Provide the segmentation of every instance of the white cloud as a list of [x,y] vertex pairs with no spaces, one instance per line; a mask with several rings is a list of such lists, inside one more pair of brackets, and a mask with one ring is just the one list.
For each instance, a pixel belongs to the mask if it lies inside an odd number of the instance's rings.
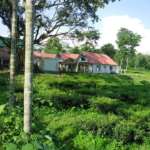
[[100,46],[106,43],[110,43],[115,44],[115,43],[117,36],[116,36],[118,32],[121,27],[128,28],[128,29],[141,35],[142,36],[142,40],[139,47],[137,47],[137,51],[146,54],[150,54],[150,29],[145,27],[141,20],[140,19],[131,17],[127,15],[123,16],[112,16],[106,17],[102,19],[102,28],[100,29],[101,35],[102,33],[99,43]]

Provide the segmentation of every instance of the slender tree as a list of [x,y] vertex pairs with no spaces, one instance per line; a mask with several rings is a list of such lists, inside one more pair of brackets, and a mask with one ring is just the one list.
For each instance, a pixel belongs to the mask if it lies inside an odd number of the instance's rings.
[[32,58],[33,42],[33,7],[32,0],[26,0],[25,5],[25,18],[26,16],[25,26],[26,30],[25,35],[25,73],[24,90],[24,132],[26,133],[30,133],[31,131],[31,110],[32,92]]
[[124,71],[127,71],[129,62],[129,59],[135,56],[136,52],[136,47],[138,47],[141,41],[141,37],[142,38],[139,34],[135,33],[134,32],[129,30],[125,28],[121,28],[118,33],[117,36],[117,42],[116,40],[119,49],[120,51],[121,57],[122,55],[121,61],[122,63],[120,64],[123,64],[122,69],[124,69]]
[[14,96],[15,90],[15,62],[16,50],[16,46],[17,42],[16,44],[17,39],[16,41],[17,37],[17,0],[13,0],[12,2],[11,0],[12,8],[12,18],[11,25],[12,23],[11,28],[11,45],[10,60],[10,105],[14,105],[13,104],[15,101],[15,94]]

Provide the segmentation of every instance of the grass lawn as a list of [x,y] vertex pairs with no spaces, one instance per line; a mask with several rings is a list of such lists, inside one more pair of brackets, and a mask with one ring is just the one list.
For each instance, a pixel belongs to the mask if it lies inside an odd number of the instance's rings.
[[42,74],[38,74],[34,75],[33,92],[33,121],[32,125],[33,129],[33,134],[28,136],[24,134],[22,130],[23,102],[23,76],[21,75],[17,76],[16,87],[16,102],[15,109],[10,110],[6,105],[8,98],[8,78],[7,73],[1,73],[0,78],[0,148],[10,150],[53,150],[150,150],[150,72],[146,71],[139,71],[131,70],[125,75],[120,75],[100,74],[96,75],[88,74],[64,74],[60,75]]

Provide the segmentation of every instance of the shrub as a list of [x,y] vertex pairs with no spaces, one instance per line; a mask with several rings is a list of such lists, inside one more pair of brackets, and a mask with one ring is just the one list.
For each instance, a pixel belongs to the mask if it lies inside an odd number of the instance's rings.
[[80,88],[76,91],[79,93],[83,95],[95,96],[98,95],[99,91],[98,89],[92,88],[90,87],[92,86],[88,86],[84,88]]
[[[67,131],[68,135],[65,134],[66,137],[68,137],[72,138],[72,135],[76,136],[77,131],[81,130],[81,129],[85,131],[85,132],[89,132],[89,131],[100,136],[107,136],[112,137],[113,133],[113,129],[118,122],[119,118],[116,116],[112,114],[107,115],[99,114],[98,112],[90,111],[86,110],[86,111],[73,110],[71,111],[63,112],[56,115],[50,115],[43,118],[44,120],[48,125],[48,129],[50,129],[50,131],[58,135],[63,135],[65,130]],[[68,132],[66,129],[66,128],[71,128]]]
[[150,140],[148,139],[146,139],[143,144],[138,145],[140,144],[133,144],[128,146],[129,148],[127,149],[134,150],[149,150],[150,148]]
[[58,148],[64,150],[96,149],[109,150],[122,150],[123,148],[127,150],[145,150],[150,149],[149,144],[150,140],[143,140],[150,137],[150,112],[149,108],[150,104],[149,97],[150,97],[149,86],[149,73],[143,73],[136,75],[132,74],[132,77],[128,76],[112,75],[103,75],[79,74],[77,75],[73,74],[69,75],[65,74],[61,75],[40,74],[34,75],[33,90],[33,115],[32,122],[33,134],[29,137],[22,134],[22,126],[23,120],[22,116],[23,112],[23,76],[21,75],[17,77],[16,98],[17,102],[14,109],[11,110],[7,108],[8,96],[8,81],[6,77],[2,76],[0,78],[0,92],[1,90],[0,99],[0,146],[3,145],[19,149],[23,146],[28,148],[36,145],[40,149],[56,149]]
[[88,97],[83,95],[81,95],[74,93],[64,93],[60,92],[62,93],[58,93],[51,96],[51,101],[53,106],[58,109],[66,109],[74,107],[83,108],[88,108],[89,106]]
[[102,150],[100,149],[105,150],[122,150],[123,148],[120,143],[117,142],[117,141],[104,138],[92,135],[91,133],[85,133],[81,131],[80,131],[78,135],[75,137],[74,141],[74,145],[75,149],[80,150]]
[[[17,140],[15,144],[13,143],[8,143],[4,144],[3,148],[4,147],[7,150],[19,150],[17,149],[24,150],[58,150],[58,149],[55,145],[50,136],[46,135],[44,138],[43,136],[40,142],[40,139],[37,135],[36,139],[37,138],[36,140],[31,137],[32,138],[28,137],[26,138],[29,140],[31,140],[26,143],[25,140],[23,143],[24,138],[19,137],[21,138],[20,141],[22,141],[22,144],[18,144],[17,142],[18,142]],[[46,141],[43,142],[43,139]]]
[[96,109],[106,113],[111,112],[117,113],[117,109],[118,107],[122,107],[123,103],[121,101],[114,99],[113,99],[106,97],[96,97],[94,98],[93,98],[90,100],[92,107],[96,108]]
[[3,87],[7,87],[7,86],[9,82],[8,83],[8,78],[5,78],[8,76],[2,76],[1,74],[0,81],[0,87],[2,88]]
[[114,135],[113,133],[115,139],[117,139],[121,141],[124,141],[122,142],[126,144],[129,143],[134,143],[132,142],[142,143],[143,141],[144,134],[143,130],[138,129],[135,122],[131,121],[123,120],[119,122],[115,127],[113,131],[114,131]]
[[77,129],[74,127],[70,125],[71,126],[64,127],[62,131],[59,133],[59,137],[61,141],[65,141],[69,140],[70,141],[77,133]]

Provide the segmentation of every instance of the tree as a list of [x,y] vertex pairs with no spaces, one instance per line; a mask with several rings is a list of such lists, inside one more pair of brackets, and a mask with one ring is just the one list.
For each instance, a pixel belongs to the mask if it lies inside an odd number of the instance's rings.
[[76,46],[69,51],[71,51],[77,53],[79,53],[83,51],[96,51],[96,47],[95,49],[98,39],[99,41],[100,35],[100,33],[96,30],[92,28],[88,28],[88,30],[87,31],[83,31],[75,30],[72,34],[71,32],[70,36],[73,41],[77,41],[78,42],[78,46]]
[[[2,23],[8,27],[9,26],[10,33],[11,32],[12,22],[11,24],[12,18],[11,20],[12,16],[12,12],[13,8],[12,10],[12,4],[11,0],[0,0],[0,18],[2,19]],[[6,41],[3,37],[0,37],[0,38],[3,43],[3,45],[7,45],[7,47],[11,48],[10,44],[11,46],[11,40]],[[4,23],[8,22],[6,21],[9,20],[9,25],[7,23],[7,25]],[[7,17],[6,15],[7,13]],[[5,18],[6,17],[8,18]]]
[[[141,37],[140,35],[129,30],[125,28],[121,28],[118,33],[117,36],[117,41],[116,41],[118,45],[118,47],[120,51],[121,59],[120,64],[121,62],[121,67],[126,70],[127,70],[129,61],[129,57],[130,58],[134,56],[136,51],[136,47],[139,46],[140,40],[141,42]],[[123,65],[124,64],[126,65]]]
[[15,73],[16,69],[15,65],[16,53],[16,46],[17,42],[16,44],[17,39],[16,41],[17,35],[16,36],[17,32],[17,0],[10,1],[12,2],[12,19],[11,24],[12,22],[11,31],[11,45],[10,60],[10,104],[12,105],[14,103],[15,99],[15,94],[14,96],[15,90]]
[[76,46],[75,47],[71,47],[69,48],[69,52],[72,53],[79,54],[81,51],[80,47]]
[[[34,23],[34,43],[39,44],[43,39],[54,36],[65,35],[74,31],[77,29],[79,29],[87,27],[92,23],[96,21],[98,21],[98,17],[96,13],[98,9],[98,8],[102,8],[107,4],[116,0],[103,0],[105,1],[99,0],[92,1],[90,0],[40,0],[36,0],[35,5],[35,10],[34,14],[35,18]],[[17,12],[19,20],[18,25],[18,29],[19,37],[23,39],[25,31],[24,21],[25,23],[24,14],[24,8],[22,3],[22,0],[18,0],[19,7]],[[11,32],[11,15],[10,6],[8,3],[6,7],[1,7],[0,5],[0,17],[2,20],[4,25],[6,25]]]
[[85,51],[90,52],[96,52],[97,49],[92,45],[89,43],[84,43],[86,44],[82,44],[80,47],[80,51],[83,52],[87,52]]
[[100,52],[101,52],[111,57],[112,58],[114,58],[117,50],[116,50],[112,44],[110,43],[103,45],[100,50]]
[[18,4],[17,0],[9,1],[11,0],[1,0],[0,2],[1,8],[9,8],[11,12],[10,16],[11,20],[10,29],[11,27],[11,40],[9,39],[5,40],[7,39],[0,37],[0,38],[3,42],[4,45],[9,45],[10,49],[11,47],[10,56],[10,95],[9,104],[12,105],[14,104],[15,100],[15,94],[14,96],[15,90],[15,76],[16,68],[15,63],[16,55],[17,35],[17,2]]
[[[82,29],[87,27],[94,22],[98,21],[98,17],[96,13],[99,8],[103,8],[104,6],[110,2],[113,2],[117,0],[93,0],[95,1],[89,0],[36,0],[35,2],[34,21],[33,42],[35,44],[39,44],[44,40],[49,37],[64,36],[68,35],[72,32],[73,32],[77,29]],[[18,0],[18,8],[17,15],[19,22],[18,20],[17,34],[18,32],[18,37],[19,41],[20,39],[24,41],[25,37],[25,19],[24,14],[25,12],[24,7],[24,3],[23,5],[24,0]],[[11,6],[9,2],[5,7],[0,6],[0,17],[2,20],[3,24],[7,26],[10,31],[11,31],[11,13],[12,13],[10,8]],[[17,70],[23,70],[24,64],[24,49],[24,45],[23,44],[22,48],[17,48],[17,59],[19,64],[17,66]],[[7,47],[10,47],[10,44],[8,44]]]
[[59,53],[63,51],[63,47],[59,39],[60,38],[54,37],[50,38],[49,39],[47,42],[46,46],[44,50],[45,51],[49,53],[55,53],[55,54]]
[[25,16],[26,20],[25,25],[26,30],[25,39],[25,72],[24,89],[24,132],[26,133],[30,133],[31,131],[31,109],[32,91],[32,58],[33,40],[33,7],[32,0],[26,0],[25,5]]
[[140,54],[140,53],[136,55],[136,69],[138,67],[139,68],[148,69],[149,71],[150,67],[150,56],[148,55]]
[[92,46],[90,47],[94,47],[97,43],[98,39],[99,41],[100,35],[99,31],[92,28],[89,28],[85,31],[75,30],[74,32],[70,34],[70,37],[73,39],[79,41],[77,42],[82,42],[83,43]]

